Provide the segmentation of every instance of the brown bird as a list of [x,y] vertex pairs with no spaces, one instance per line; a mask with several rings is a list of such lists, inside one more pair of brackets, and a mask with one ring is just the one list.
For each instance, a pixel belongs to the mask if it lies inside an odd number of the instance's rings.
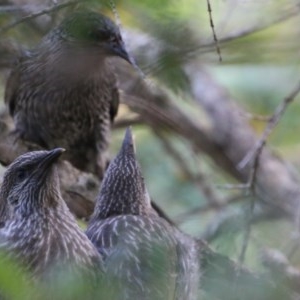
[[102,259],[93,245],[81,230],[61,197],[57,172],[55,163],[64,150],[58,148],[50,151],[41,151],[29,152],[17,158],[9,167],[5,173],[0,192],[0,249],[6,252],[20,263],[22,267],[30,273],[34,279],[49,278],[52,273],[58,270],[68,270],[72,273],[78,274],[82,272],[96,278],[98,273],[102,271]]
[[119,97],[117,83],[113,68],[107,58],[117,56],[130,62],[130,58],[126,51],[119,29],[111,20],[102,14],[86,11],[82,12],[78,11],[70,15],[56,28],[46,35],[36,47],[21,56],[13,69],[7,81],[5,93],[5,101],[14,120],[17,136],[48,149],[63,147],[67,149],[66,158],[76,167],[82,170],[97,173],[101,178],[108,162],[107,150],[110,139],[111,125],[118,111]]
[[87,229],[87,235],[103,256],[107,278],[122,292],[119,299],[196,299],[199,276],[199,268],[195,242],[180,232],[157,214],[151,206],[149,197],[139,165],[136,159],[131,131],[127,129],[121,150],[116,157],[110,164],[105,174],[94,212]]

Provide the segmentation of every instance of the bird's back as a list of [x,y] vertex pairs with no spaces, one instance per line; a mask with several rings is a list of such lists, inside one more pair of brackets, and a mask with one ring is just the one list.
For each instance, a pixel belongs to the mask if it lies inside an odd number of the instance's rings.
[[150,199],[139,164],[136,159],[132,134],[128,127],[124,138],[121,149],[109,166],[104,177],[93,215],[88,226],[87,235],[104,258],[104,262],[110,283],[115,283],[120,287],[121,293],[120,299],[140,299],[153,300],[161,299],[191,300],[195,298],[198,281],[198,259],[195,255],[195,245],[192,239],[186,236],[157,214],[151,206]]
[[131,63],[130,58],[126,50],[118,27],[108,18],[101,14],[90,11],[76,11],[65,18],[60,25],[50,31],[35,48],[20,55],[8,79],[5,94],[5,102],[14,119],[17,136],[47,149],[58,147],[64,147],[68,152],[63,156],[76,167],[82,170],[95,173],[102,177],[108,161],[108,147],[110,139],[111,124],[117,113],[119,102],[119,96],[114,67],[109,61],[110,57],[117,56]]
[[[38,143],[44,143],[46,147],[53,148],[59,142],[65,144],[72,145],[82,139],[85,141],[90,135],[94,134],[95,125],[103,119],[109,118],[110,103],[113,101],[113,95],[118,101],[118,96],[117,92],[110,89],[117,88],[114,75],[101,69],[100,65],[97,73],[95,69],[94,74],[88,76],[89,70],[85,70],[85,74],[77,70],[79,67],[72,66],[75,71],[69,70],[71,64],[74,65],[76,60],[75,58],[68,61],[51,63],[50,53],[44,60],[37,51],[33,51],[30,55],[26,54],[17,62],[9,77],[6,85],[5,100],[11,114],[15,120],[17,129],[22,131],[26,138]],[[106,73],[106,79],[102,78],[102,72]],[[36,135],[40,135],[41,140],[37,139]]]
[[170,226],[163,220],[158,217],[151,218],[144,216],[124,215],[110,218],[90,224],[87,234],[104,258],[104,262],[110,283],[115,283],[121,292],[120,299],[176,299],[175,292],[179,274],[178,262],[180,258],[178,255],[178,247],[176,239],[170,230]]
[[63,147],[69,150],[66,156],[77,168],[93,172],[97,161],[97,152],[106,152],[110,137],[110,125],[117,112],[119,101],[119,95],[115,76],[106,63],[88,66],[87,58],[79,57],[81,53],[75,53],[73,57],[66,54],[66,58],[61,61],[55,61],[51,53],[40,53],[41,47],[25,54],[18,60],[7,81],[5,95],[5,102],[15,122],[16,131],[21,138],[34,143],[48,149],[59,147]]

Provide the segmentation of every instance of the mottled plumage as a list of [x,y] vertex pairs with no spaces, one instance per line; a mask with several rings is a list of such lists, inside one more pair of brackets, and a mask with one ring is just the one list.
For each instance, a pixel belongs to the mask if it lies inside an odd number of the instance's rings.
[[60,195],[59,182],[55,162],[64,150],[58,148],[50,151],[38,151],[26,153],[15,160],[9,167],[5,173],[0,192],[0,248],[19,261],[23,267],[31,273],[33,278],[48,278],[52,272],[58,268],[65,271],[67,267],[74,271],[80,271],[93,276],[102,271],[102,260],[96,249],[80,229]]
[[110,164],[104,177],[94,212],[87,229],[87,235],[103,256],[107,275],[110,282],[117,283],[122,293],[119,299],[179,299],[195,299],[199,277],[199,269],[197,255],[194,241],[180,232],[156,214],[150,204],[149,197],[139,165],[136,159],[133,142],[130,129],[127,129],[121,150],[116,157]]
[[106,58],[113,56],[118,56],[130,62],[129,57],[125,49],[118,27],[108,18],[104,15],[92,12],[75,12],[69,16],[56,28],[46,35],[36,47],[19,58],[8,79],[5,94],[5,101],[14,120],[17,134],[23,139],[37,144],[48,149],[63,147],[68,150],[65,156],[73,165],[82,170],[97,173],[102,176],[108,160],[107,151],[110,138],[111,123],[118,112],[119,98],[117,83],[112,66]]

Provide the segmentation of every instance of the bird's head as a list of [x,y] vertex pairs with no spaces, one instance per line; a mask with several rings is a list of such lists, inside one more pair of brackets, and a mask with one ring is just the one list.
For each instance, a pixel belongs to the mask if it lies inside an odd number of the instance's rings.
[[29,152],[18,157],[8,168],[5,173],[0,191],[0,222],[4,222],[7,217],[14,215],[29,215],[34,212],[39,210],[43,210],[43,208],[57,205],[56,200],[59,192],[57,171],[54,165],[59,157],[65,150],[61,148],[57,148],[49,151],[39,151]]
[[60,25],[56,31],[56,35],[58,31],[61,38],[70,43],[82,46],[95,47],[106,56],[117,56],[122,58],[132,64],[130,57],[127,52],[118,27],[112,20],[102,14],[89,11],[78,11],[68,16]]
[[138,215],[146,213],[151,208],[149,195],[146,188],[140,166],[136,158],[134,144],[131,129],[127,128],[125,136],[123,140],[122,146],[119,152],[115,158],[110,164],[106,172],[105,173],[100,192],[98,196],[95,212],[95,217],[105,218],[113,215],[130,214]]

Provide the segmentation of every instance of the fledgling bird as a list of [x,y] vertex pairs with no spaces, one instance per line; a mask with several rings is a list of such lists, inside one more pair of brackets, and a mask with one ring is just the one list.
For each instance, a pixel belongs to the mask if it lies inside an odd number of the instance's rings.
[[25,140],[39,145],[47,149],[52,149],[56,147],[63,147],[68,150],[65,156],[74,166],[82,170],[95,173],[102,177],[108,161],[107,149],[110,139],[111,124],[117,114],[119,103],[119,96],[117,82],[113,67],[107,58],[117,56],[131,63],[130,57],[126,51],[119,29],[107,16],[90,11],[78,11],[70,15],[56,28],[49,32],[35,48],[25,53],[19,58],[8,79],[5,92],[5,102],[14,121],[17,136]]
[[180,232],[157,214],[151,206],[149,197],[139,165],[136,159],[131,130],[127,129],[120,152],[110,164],[105,174],[94,212],[87,229],[86,234],[94,244],[103,256],[107,278],[116,285],[122,293],[119,299],[165,299],[183,299],[187,300],[196,299],[199,279],[199,268],[195,242]]
[[33,279],[41,279],[50,278],[52,272],[69,270],[77,274],[82,273],[95,278],[102,272],[102,259],[97,250],[81,230],[61,197],[57,172],[55,164],[64,149],[58,148],[50,151],[39,151],[29,152],[17,158],[8,168],[5,173],[0,191],[0,249],[19,262],[24,269],[29,272]]

